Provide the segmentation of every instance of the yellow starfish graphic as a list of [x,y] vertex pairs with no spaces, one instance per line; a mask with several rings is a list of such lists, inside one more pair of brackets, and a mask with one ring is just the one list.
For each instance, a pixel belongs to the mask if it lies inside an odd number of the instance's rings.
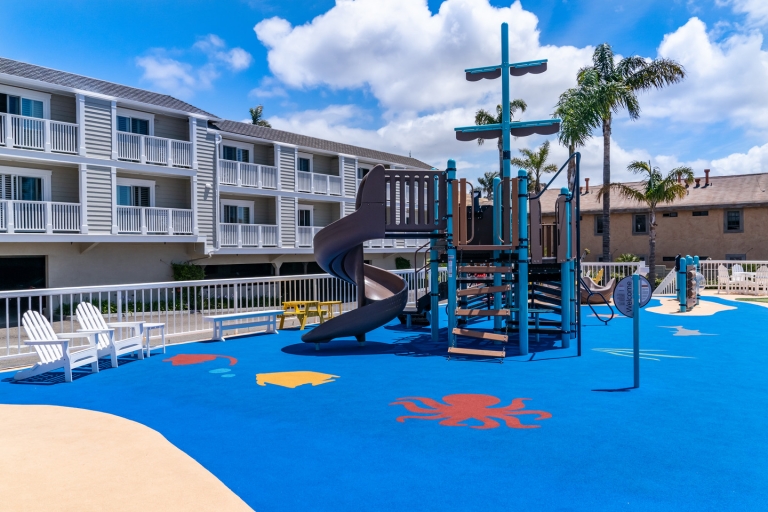
[[294,371],[290,372],[280,372],[256,374],[256,381],[259,386],[266,386],[266,384],[272,384],[292,389],[305,384],[312,384],[312,386],[316,386],[336,381],[334,380],[340,376],[311,371]]

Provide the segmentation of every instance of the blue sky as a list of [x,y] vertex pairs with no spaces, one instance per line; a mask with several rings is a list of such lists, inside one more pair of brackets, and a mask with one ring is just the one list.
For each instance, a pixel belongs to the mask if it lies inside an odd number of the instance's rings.
[[[461,80],[462,68],[495,63],[499,22],[507,20],[522,39],[512,50],[513,59],[551,58],[548,74],[513,82],[512,97],[522,97],[532,106],[526,118],[547,117],[559,93],[574,82],[575,69],[587,62],[593,45],[609,41],[618,54],[657,57],[660,51],[683,62],[691,72],[685,85],[640,97],[644,115],[638,123],[618,118],[614,130],[614,175],[627,176],[623,169],[630,160],[651,158],[663,167],[689,163],[699,175],[705,166],[713,167],[715,174],[768,171],[768,124],[753,123],[768,107],[768,94],[754,84],[765,81],[768,64],[763,36],[768,26],[768,9],[759,0],[527,1],[510,9],[511,1],[489,0],[364,0],[356,2],[323,0],[168,1],[102,2],[79,0],[64,2],[18,2],[5,5],[5,23],[1,56],[172,94],[224,118],[246,119],[248,107],[261,102],[274,126],[336,140],[412,155],[439,166],[449,157],[457,158],[470,177],[494,168],[493,144],[481,148],[453,141],[452,126],[471,124],[474,110],[498,104],[498,85],[446,84],[445,76]],[[598,132],[594,144],[584,150],[586,175],[599,175]],[[447,51],[456,30],[467,32],[467,52]],[[538,145],[544,139],[516,140],[517,147]],[[564,158],[565,152],[555,152],[554,158]],[[441,89],[433,94],[420,89]]]

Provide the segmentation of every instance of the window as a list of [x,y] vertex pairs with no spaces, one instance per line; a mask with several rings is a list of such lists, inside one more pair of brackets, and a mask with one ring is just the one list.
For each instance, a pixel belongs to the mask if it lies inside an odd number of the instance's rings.
[[5,170],[17,171],[12,174],[0,174],[0,199],[7,200],[42,201],[50,201],[50,186],[51,172],[42,170],[24,169],[5,168]]
[[226,200],[222,200],[222,223],[241,224],[253,224],[253,219],[254,203],[250,201]]
[[149,121],[145,119],[135,118],[123,116],[117,116],[117,130],[121,132],[125,132],[143,135],[149,135]]
[[0,112],[5,113],[37,118],[44,118],[44,103],[43,101],[10,94],[0,94]]
[[725,232],[730,233],[739,233],[743,232],[743,214],[742,210],[725,210],[725,216],[724,221],[725,223],[724,228]]
[[662,261],[666,261],[673,262],[677,259],[676,258],[675,256],[664,256],[663,258],[662,256]]
[[637,214],[633,216],[633,234],[648,234],[648,216],[645,214]]
[[132,133],[140,135],[154,135],[154,114],[120,108],[118,108],[116,120],[117,124],[116,128],[118,132]]
[[595,230],[594,228],[595,235],[602,235],[603,233],[603,219],[602,215],[596,215],[595,218]]
[[313,226],[313,207],[306,205],[298,205],[298,226],[305,227],[309,227]]
[[669,212],[667,213],[663,213],[663,217],[670,217],[675,218],[673,217],[678,217],[678,213],[676,212]]
[[248,149],[246,149],[230,146],[222,146],[222,159],[231,161],[246,162],[250,162],[250,153]]
[[746,260],[746,254],[726,254],[726,260],[742,261]]
[[708,216],[708,211],[693,211],[692,216],[695,217],[703,217]]
[[149,207],[154,206],[154,194],[155,182],[150,180],[145,180],[122,178],[117,178],[117,193],[116,204],[120,206],[126,206]]
[[313,172],[313,162],[311,154],[302,153],[298,153],[298,157],[296,165],[298,171],[307,172]]
[[369,171],[370,173],[370,169],[368,168],[357,167],[357,179],[361,179],[366,176]]

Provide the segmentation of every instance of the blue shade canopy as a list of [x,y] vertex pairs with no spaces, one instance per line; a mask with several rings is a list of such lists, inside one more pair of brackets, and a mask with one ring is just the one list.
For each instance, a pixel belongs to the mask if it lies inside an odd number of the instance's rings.
[[[547,71],[547,59],[531,61],[510,64],[510,75],[515,76],[522,76],[526,74],[539,74]],[[484,79],[495,79],[501,77],[501,65],[476,68],[465,69],[466,77],[466,81],[478,81]]]
[[[560,119],[521,122],[515,122],[511,123],[510,134],[515,137],[523,137],[535,134],[544,135],[551,135],[557,133],[560,128]],[[493,139],[502,136],[502,124],[492,124],[490,125],[462,127],[455,128],[456,134],[456,139],[460,141],[470,141],[478,139]]]

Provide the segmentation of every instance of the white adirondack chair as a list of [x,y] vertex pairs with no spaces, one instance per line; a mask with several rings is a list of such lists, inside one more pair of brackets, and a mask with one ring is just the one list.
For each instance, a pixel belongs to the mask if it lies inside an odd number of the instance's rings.
[[[129,353],[136,352],[140,360],[144,358],[142,341],[143,337],[143,322],[106,322],[100,312],[92,303],[82,302],[77,306],[76,313],[79,324],[86,330],[97,330],[101,332],[98,337],[98,358],[110,356],[112,368],[118,367],[118,356]],[[131,328],[133,332],[131,337],[121,340],[114,340],[114,328]]]
[[[30,368],[20,371],[14,376],[14,380],[22,380],[60,368],[64,369],[65,382],[72,382],[72,369],[90,364],[93,373],[99,372],[96,340],[97,332],[84,331],[76,333],[55,333],[49,321],[37,311],[27,311],[23,316],[22,323],[28,338],[24,343],[34,347],[40,359],[39,363]],[[89,346],[85,348],[69,346],[70,339],[89,338]]]
[[718,266],[718,294],[721,290],[725,290],[726,293],[730,293],[732,287],[736,287],[728,272],[727,268],[722,264]]

